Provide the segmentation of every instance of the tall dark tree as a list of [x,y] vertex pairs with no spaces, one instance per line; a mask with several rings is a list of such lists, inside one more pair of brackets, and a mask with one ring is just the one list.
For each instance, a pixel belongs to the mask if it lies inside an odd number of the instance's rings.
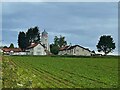
[[57,55],[59,51],[59,47],[58,46],[54,44],[50,44],[50,52],[56,55]]
[[14,44],[12,42],[9,47],[10,48],[14,48]]
[[18,39],[18,46],[24,51],[27,47],[28,46],[26,36],[24,32],[19,32]]
[[29,28],[27,32],[26,33],[22,32],[19,33],[18,38],[18,46],[23,50],[25,50],[29,45],[30,47],[31,43],[40,43],[40,37],[39,28],[37,26],[33,28]]
[[60,36],[60,37],[55,36],[54,39],[54,43],[50,45],[50,49],[51,53],[56,54],[54,55],[58,54],[60,48],[66,46],[67,45],[67,41],[66,41],[64,36]]
[[39,28],[38,27],[35,27],[33,28],[28,29],[27,33],[26,31],[26,37],[28,41],[29,46],[31,43],[39,43],[40,41],[40,37]]
[[116,48],[115,45],[114,41],[112,37],[108,35],[109,36],[106,35],[102,35],[104,36],[101,36],[99,41],[97,45],[96,46],[98,50],[98,52],[102,52],[100,51],[104,52],[105,56],[106,55],[111,52]]
[[66,46],[67,45],[67,41],[65,41],[65,37],[64,36],[60,36],[58,43],[60,48]]

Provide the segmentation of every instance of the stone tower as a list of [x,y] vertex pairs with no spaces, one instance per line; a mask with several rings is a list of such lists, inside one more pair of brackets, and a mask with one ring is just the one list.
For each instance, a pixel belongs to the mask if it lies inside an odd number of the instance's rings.
[[41,39],[41,43],[45,46],[46,50],[50,51],[50,49],[48,39],[48,34],[45,30],[42,32]]

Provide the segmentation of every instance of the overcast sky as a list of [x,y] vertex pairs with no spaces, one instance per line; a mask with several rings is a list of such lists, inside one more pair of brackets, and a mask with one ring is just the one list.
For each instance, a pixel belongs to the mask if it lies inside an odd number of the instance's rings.
[[116,44],[117,49],[116,47],[115,53],[117,53],[118,43],[118,3],[116,2],[68,2],[57,3],[49,2],[51,3],[45,2],[47,3],[39,2],[35,3],[31,2],[31,3],[26,2],[20,3],[16,2],[5,2],[3,3],[2,4],[2,33],[3,45],[9,45],[10,43],[14,43],[16,47],[17,45],[18,33],[21,31],[27,31],[27,29],[31,27],[38,26],[41,33],[44,29],[48,32],[49,36],[49,42],[52,43],[55,35],[60,36],[58,35],[62,35],[65,36],[68,43],[77,44],[81,45],[81,46],[89,48],[91,50],[95,50],[96,52],[96,45],[101,35],[111,35],[113,38]]

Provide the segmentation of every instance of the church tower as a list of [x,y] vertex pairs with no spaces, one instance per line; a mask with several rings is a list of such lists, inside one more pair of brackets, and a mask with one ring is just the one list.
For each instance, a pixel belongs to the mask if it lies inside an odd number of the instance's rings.
[[45,46],[46,50],[50,51],[50,49],[48,39],[48,34],[45,30],[42,32],[41,39],[41,43]]

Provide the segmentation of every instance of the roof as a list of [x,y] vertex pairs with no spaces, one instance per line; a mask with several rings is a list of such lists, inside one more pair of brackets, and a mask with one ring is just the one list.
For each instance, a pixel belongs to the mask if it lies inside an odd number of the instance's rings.
[[28,49],[33,48],[37,46],[39,44],[45,48],[44,45],[43,45],[40,43],[33,43],[28,47],[26,48]]
[[3,51],[6,52],[14,51],[15,52],[19,52],[23,51],[19,48],[2,48]]
[[41,33],[45,35],[45,34],[49,34],[45,31],[45,28],[44,31]]
[[67,48],[71,46],[66,46],[64,47],[63,47],[59,49],[61,51],[69,49]]
[[61,51],[66,50],[70,50],[78,46],[78,47],[82,48],[91,52],[88,48],[85,48],[79,45],[75,45],[73,46],[66,46],[59,49]]
[[31,45],[26,48],[28,49],[33,48],[39,44],[37,43],[32,43]]

